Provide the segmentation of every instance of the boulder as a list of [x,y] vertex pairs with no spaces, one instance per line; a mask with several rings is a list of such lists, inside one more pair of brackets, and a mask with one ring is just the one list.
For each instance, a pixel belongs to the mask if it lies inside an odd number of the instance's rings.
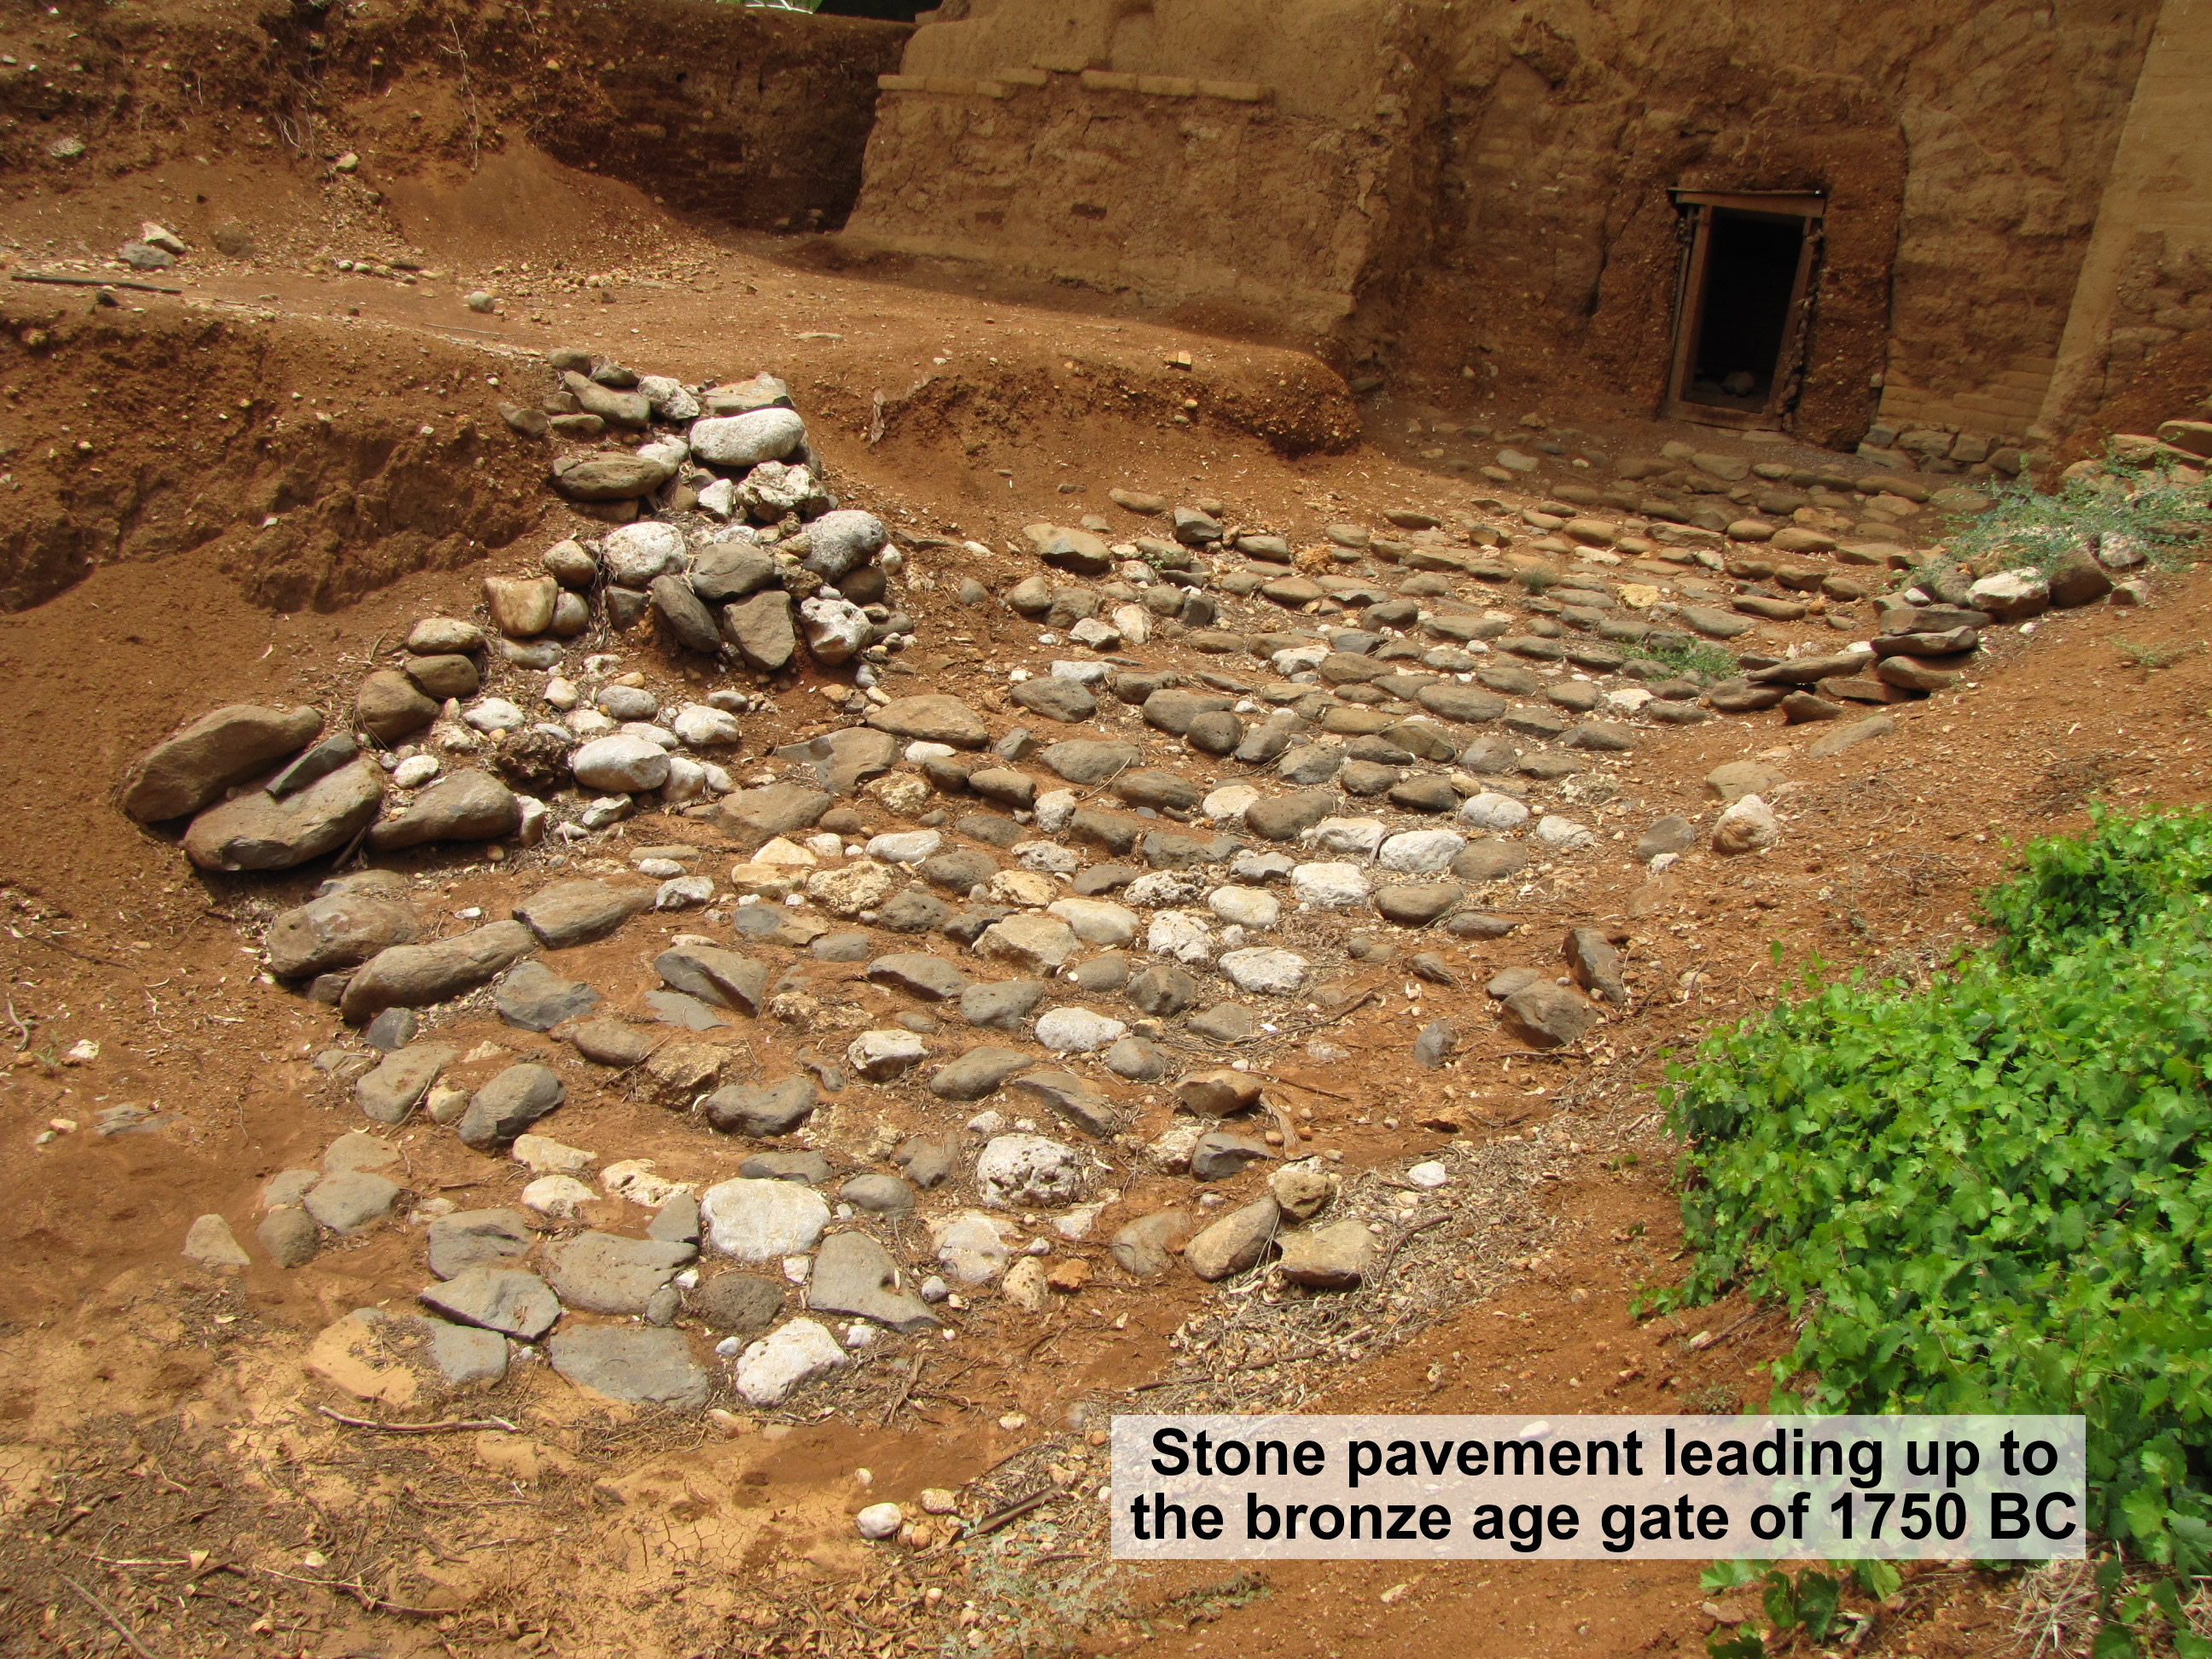
[[283,708],[235,703],[217,708],[185,726],[141,756],[125,774],[118,801],[125,814],[141,822],[158,822],[194,813],[219,798],[228,787],[245,781],[313,741],[323,726],[320,712],[312,708]]
[[908,739],[946,744],[957,748],[975,749],[982,747],[988,739],[988,731],[981,717],[963,700],[946,695],[930,694],[896,699],[871,711],[866,723],[880,731]]
[[1220,1218],[1190,1240],[1183,1252],[1185,1262],[1198,1277],[1207,1281],[1218,1281],[1249,1269],[1259,1261],[1278,1231],[1281,1218],[1279,1206],[1270,1194]]
[[193,864],[203,869],[234,872],[288,869],[349,846],[374,819],[383,800],[385,776],[378,764],[364,757],[280,800],[256,790],[207,808],[192,820],[184,836],[184,848]]
[[526,1062],[507,1067],[472,1095],[468,1106],[456,1127],[459,1137],[465,1145],[482,1150],[505,1145],[562,1103],[566,1091],[557,1073],[542,1064]]
[[692,1356],[688,1340],[681,1330],[578,1325],[560,1330],[546,1345],[546,1355],[554,1370],[571,1384],[625,1404],[691,1410],[705,1406],[713,1394],[713,1375]]
[[868,1318],[908,1334],[925,1330],[939,1323],[936,1316],[915,1294],[897,1288],[897,1267],[884,1247],[867,1234],[855,1231],[836,1233],[823,1240],[814,1259],[805,1292],[808,1310]]
[[368,844],[376,851],[392,851],[438,842],[488,840],[510,835],[519,827],[521,811],[518,799],[507,785],[488,772],[469,769],[441,778],[419,791],[401,811],[371,826]]
[[525,925],[545,949],[561,949],[600,939],[617,930],[625,921],[652,908],[654,890],[652,887],[617,888],[592,879],[560,882],[538,890],[512,911],[513,918]]
[[509,920],[425,945],[402,945],[388,948],[372,957],[350,978],[340,1003],[341,1014],[350,1023],[362,1024],[389,1006],[419,1007],[440,1002],[484,983],[538,947],[535,939],[524,925]]
[[272,974],[280,978],[296,978],[356,965],[385,948],[414,940],[422,932],[422,923],[404,897],[404,888],[396,884],[333,892],[276,915],[264,934],[264,946]]

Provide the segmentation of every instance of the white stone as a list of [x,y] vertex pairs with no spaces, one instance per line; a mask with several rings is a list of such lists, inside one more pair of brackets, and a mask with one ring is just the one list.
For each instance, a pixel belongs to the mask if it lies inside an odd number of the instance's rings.
[[830,1206],[818,1191],[794,1182],[738,1178],[710,1187],[701,1197],[702,1222],[712,1249],[740,1261],[764,1261],[812,1249],[830,1218]]
[[1010,850],[1024,868],[1035,872],[1055,874],[1071,874],[1081,867],[1082,859],[1073,850],[1051,841],[1029,841],[1015,844]]
[[1291,951],[1275,948],[1253,948],[1228,952],[1220,958],[1219,966],[1238,988],[1249,994],[1283,996],[1293,995],[1303,987],[1310,965],[1304,958]]
[[1140,919],[1136,913],[1118,903],[1102,899],[1081,897],[1060,898],[1046,908],[1048,914],[1063,921],[1084,943],[1115,949],[1127,944],[1133,938]]
[[895,1535],[904,1522],[903,1511],[896,1503],[882,1502],[862,1508],[855,1516],[856,1527],[861,1536],[872,1540],[881,1540]]
[[441,764],[436,757],[426,754],[418,754],[401,761],[393,769],[391,775],[393,785],[400,789],[413,789],[426,784],[437,776]]
[[1440,1162],[1432,1160],[1416,1164],[1407,1170],[1407,1179],[1413,1186],[1431,1190],[1441,1188],[1448,1182],[1449,1176],[1446,1166]]
[[1212,928],[1203,918],[1185,910],[1165,910],[1152,917],[1146,932],[1146,949],[1153,954],[1168,956],[1188,965],[1200,965],[1211,961],[1218,945]]
[[1031,868],[999,871],[986,885],[990,897],[998,903],[1040,908],[1054,902],[1063,890],[1048,876]]
[[711,465],[748,467],[766,460],[784,460],[806,441],[805,422],[791,409],[765,408],[733,416],[696,421],[690,429],[690,443],[698,459]]
[[1080,943],[1071,927],[1061,919],[1042,914],[1012,915],[985,929],[974,947],[977,954],[995,959],[1011,961],[1038,971],[1056,972],[1077,952]]
[[647,520],[622,526],[609,533],[603,543],[601,562],[611,583],[634,589],[646,589],[655,578],[682,569],[685,549],[684,537],[676,526],[658,521]]
[[607,828],[628,817],[632,810],[632,803],[626,794],[614,794],[598,797],[586,803],[579,813],[575,823],[586,832],[595,832]]
[[865,1031],[854,1040],[846,1051],[847,1060],[860,1076],[872,1081],[887,1081],[910,1069],[927,1056],[927,1048],[920,1036],[902,1029],[886,1029]]
[[823,832],[809,836],[805,845],[811,854],[821,859],[842,859],[845,854],[845,847],[842,837],[832,832]]
[[1208,908],[1223,921],[1247,927],[1271,929],[1279,924],[1281,907],[1278,898],[1254,887],[1226,886],[1214,890],[1207,897]]
[[917,863],[935,854],[944,844],[944,836],[936,830],[921,830],[914,831],[883,834],[872,837],[866,844],[867,856],[880,862],[890,864]]
[[594,1190],[569,1174],[554,1174],[541,1176],[527,1183],[520,1194],[521,1204],[537,1212],[560,1220],[574,1219],[584,1207],[599,1200]]
[[464,711],[461,718],[473,729],[483,732],[513,730],[527,723],[527,717],[518,706],[507,699],[498,697],[485,697],[478,700]]
[[1380,819],[1331,817],[1323,819],[1309,831],[1305,838],[1323,850],[1373,857],[1387,832],[1387,827]]
[[1110,671],[1109,663],[1094,659],[1055,659],[1050,665],[1050,678],[1070,681],[1087,686],[1096,685],[1103,682]]
[[590,788],[628,793],[657,788],[666,781],[669,772],[669,756],[655,743],[628,735],[617,734],[596,738],[580,746],[570,756],[570,769],[580,782]]
[[742,729],[736,717],[726,711],[700,703],[688,703],[680,708],[670,723],[674,732],[685,744],[699,747],[738,744],[742,739]]
[[1152,621],[1152,614],[1142,605],[1123,605],[1115,608],[1111,613],[1112,624],[1127,645],[1135,647],[1148,643]]
[[597,1161],[596,1154],[568,1146],[549,1137],[526,1133],[517,1137],[510,1149],[510,1158],[538,1174],[579,1175]]
[[1183,904],[1198,898],[1205,890],[1203,880],[1185,872],[1164,870],[1148,872],[1121,888],[1122,898],[1129,903],[1150,908]]
[[680,805],[702,799],[708,794],[708,775],[706,769],[696,762],[680,753],[669,756],[669,774],[661,789],[662,802],[669,805]]
[[988,1283],[1001,1273],[1012,1254],[1011,1241],[1016,1231],[1010,1222],[975,1211],[967,1211],[929,1223],[936,1261],[957,1283],[972,1285]]
[[1327,645],[1314,644],[1288,647],[1276,652],[1269,659],[1271,665],[1279,675],[1287,678],[1300,672],[1315,670],[1332,653]]
[[672,753],[681,746],[681,740],[669,729],[651,721],[642,720],[627,720],[617,727],[617,734],[653,744],[665,753]]
[[792,1320],[775,1332],[745,1347],[735,1364],[733,1378],[738,1395],[749,1404],[759,1408],[779,1405],[801,1383],[848,1364],[846,1354],[832,1333],[817,1321],[802,1318]]
[[1534,835],[1539,844],[1561,850],[1586,847],[1595,843],[1595,835],[1588,827],[1574,820],[1559,815],[1547,814],[1537,823]]
[[1279,852],[1245,849],[1236,854],[1231,864],[1230,873],[1237,881],[1257,884],[1287,880],[1296,861]]
[[[781,836],[770,840],[751,854],[749,861],[757,864],[809,867],[817,867],[818,860],[815,853]],[[834,850],[842,852],[842,842]],[[833,836],[829,838],[835,842],[838,839]]]
[[1315,908],[1334,909],[1357,908],[1366,903],[1370,890],[1367,874],[1362,867],[1347,862],[1301,864],[1291,872],[1291,892],[1301,903]]
[[678,1195],[691,1192],[690,1183],[672,1182],[655,1174],[653,1163],[647,1159],[629,1159],[610,1164],[600,1174],[601,1187],[609,1194],[655,1212]]
[[685,875],[665,880],[656,890],[654,907],[656,911],[664,912],[700,908],[712,902],[715,891],[712,878],[703,875]]
[[836,665],[849,659],[866,645],[872,628],[863,610],[847,600],[817,596],[803,601],[799,610],[808,652],[823,665]]
[[1063,789],[1048,792],[1037,797],[1034,807],[1034,817],[1037,828],[1047,835],[1056,835],[1064,830],[1081,803],[1074,791]]
[[1085,1182],[1081,1159],[1073,1148],[1043,1135],[1024,1133],[998,1135],[986,1144],[975,1166],[975,1188],[985,1203],[994,1207],[1060,1207],[1080,1197]]
[[918,739],[908,743],[902,752],[903,760],[909,764],[918,766],[928,760],[949,758],[957,752],[951,745],[939,742]]
[[727,520],[736,509],[737,489],[733,482],[726,478],[719,478],[698,491],[697,502],[701,509],[719,519]]
[[1715,852],[1732,855],[1761,850],[1777,844],[1780,837],[1780,824],[1771,807],[1757,794],[1746,795],[1731,804],[1716,820],[1711,841]]
[[1377,860],[1383,869],[1401,873],[1426,875],[1443,872],[1466,844],[1463,837],[1444,830],[1422,830],[1401,833],[1386,839],[1380,849]]
[[1464,801],[1458,814],[1462,822],[1473,827],[1494,832],[1511,830],[1526,823],[1531,815],[1529,809],[1515,797],[1487,790]]
[[1611,707],[1630,714],[1639,712],[1653,700],[1652,694],[1641,687],[1627,687],[1610,691],[1607,695],[1607,702]]
[[1122,1022],[1080,1007],[1065,1006],[1050,1009],[1036,1022],[1035,1033],[1037,1042],[1055,1054],[1091,1054],[1106,1048],[1127,1034],[1127,1028]]
[[696,398],[681,382],[670,376],[643,375],[639,378],[635,390],[647,398],[653,410],[671,422],[684,422],[696,419],[702,410]]
[[580,738],[588,739],[617,731],[617,722],[595,708],[580,708],[568,714],[565,723],[572,734]]
[[1261,799],[1260,791],[1249,785],[1236,784],[1219,787],[1208,793],[1201,802],[1201,811],[1209,821],[1217,823],[1241,823],[1248,809]]

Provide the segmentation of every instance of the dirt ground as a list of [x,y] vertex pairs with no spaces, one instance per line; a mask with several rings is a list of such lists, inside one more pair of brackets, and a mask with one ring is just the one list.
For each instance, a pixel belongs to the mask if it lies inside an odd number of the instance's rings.
[[[1103,507],[1109,486],[1220,497],[1232,518],[1296,532],[1492,493],[1406,425],[1571,420],[1570,410],[1357,406],[1329,371],[1296,353],[827,264],[817,247],[687,225],[628,187],[514,149],[474,175],[429,169],[390,188],[386,225],[422,257],[413,282],[194,255],[177,287],[100,307],[85,290],[9,283],[0,392],[0,518],[15,608],[0,622],[0,795],[14,810],[0,882],[9,1066],[0,1083],[9,1200],[0,1231],[0,1651],[68,1654],[996,1653],[1051,1647],[1298,1655],[1700,1653],[1712,1622],[1693,1563],[1124,1568],[1103,1559],[1103,1423],[1115,1409],[1722,1411],[1759,1403],[1791,1337],[1783,1312],[1724,1304],[1686,1318],[1632,1318],[1632,1298],[1679,1272],[1672,1158],[1650,1090],[1704,1030],[1766,1006],[1808,969],[1915,981],[1982,938],[1973,903],[2029,837],[2081,828],[2086,803],[2203,800],[2212,686],[2203,578],[2160,578],[2150,609],[2061,613],[1997,647],[1974,689],[1900,708],[1895,736],[1815,762],[1771,714],[1646,735],[1636,794],[1642,819],[1701,808],[1713,765],[1782,748],[1794,780],[1790,841],[1752,872],[1694,860],[1656,883],[1623,860],[1523,898],[1532,933],[1593,922],[1628,931],[1639,1000],[1589,1052],[1549,1060],[1486,1036],[1449,1073],[1413,1067],[1409,1039],[1435,1013],[1482,1006],[1481,981],[1525,951],[1514,939],[1449,947],[1456,988],[1366,969],[1367,998],[1325,1032],[1338,1061],[1279,1044],[1273,1070],[1349,1175],[1448,1146],[1466,1155],[1451,1228],[1409,1238],[1382,1283],[1332,1304],[1287,1300],[1234,1312],[1187,1276],[1146,1286],[1104,1269],[1042,1320],[986,1301],[950,1345],[890,1340],[787,1412],[702,1420],[595,1406],[528,1369],[453,1407],[472,1427],[398,1436],[334,1419],[380,1415],[308,1368],[317,1333],[358,1306],[406,1306],[422,1276],[404,1229],[374,1231],[298,1270],[212,1279],[177,1255],[193,1216],[251,1213],[259,1186],[358,1121],[313,1064],[331,1017],[257,975],[259,927],[317,879],[204,877],[111,803],[127,761],[199,708],[226,701],[331,702],[417,616],[471,613],[484,573],[522,568],[577,520],[537,486],[540,459],[497,424],[495,386],[550,345],[579,345],[690,381],[769,370],[787,379],[846,502],[878,511],[945,581],[911,593],[928,689],[996,697],[982,659],[1035,629],[950,603],[957,574],[1000,583],[1020,525]],[[194,240],[248,195],[311,226],[326,197],[270,167],[179,159],[111,182],[0,200],[0,238],[18,268],[60,269],[166,216]],[[2005,1585],[1959,1564],[1913,1576],[1858,1650],[1940,1656],[2014,1651]],[[1044,1496],[976,1542],[890,1553],[853,1535],[861,1492],[904,1496],[957,1487],[970,1520]],[[678,1180],[714,1167],[696,1133],[645,1095],[601,1101],[562,1133],[640,1150]],[[410,1187],[490,1205],[518,1183],[514,1167],[413,1130],[400,1136]],[[509,902],[521,866],[446,847],[396,860],[441,876],[448,915]],[[500,1046],[455,1073],[466,1085],[542,1044],[476,1004],[450,1025],[455,1041]],[[578,970],[632,969],[682,924],[648,916],[642,930],[572,955]],[[799,684],[747,738],[749,753],[818,727],[827,708]],[[1627,422],[1583,429],[1587,444],[1646,450],[1698,430]],[[645,819],[625,830],[641,846],[697,828]],[[93,1132],[122,1106],[146,1115],[132,1133]],[[497,316],[459,303],[477,286],[501,295]]]

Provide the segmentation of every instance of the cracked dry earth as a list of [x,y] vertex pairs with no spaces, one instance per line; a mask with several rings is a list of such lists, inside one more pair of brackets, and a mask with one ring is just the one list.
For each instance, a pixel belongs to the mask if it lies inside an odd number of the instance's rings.
[[[114,319],[55,311],[8,363],[18,428],[49,422],[120,337],[180,324],[283,343],[248,397],[421,423],[528,527],[366,580],[321,610],[269,610],[244,592],[238,542],[104,567],[0,623],[8,798],[9,1275],[0,1334],[0,1631],[9,1651],[378,1654],[1125,1651],[1697,1653],[1711,1623],[1692,1565],[1117,1566],[1104,1558],[1105,1425],[1116,1410],[1724,1410],[1762,1398],[1786,1317],[1725,1304],[1692,1321],[1632,1319],[1634,1292],[1674,1273],[1671,1152],[1652,1094],[1669,1056],[1815,976],[1863,969],[1911,983],[1983,937],[1972,903],[2024,837],[2078,826],[2087,801],[2201,799],[2202,579],[2098,574],[2057,609],[2008,577],[1899,596],[1973,488],[1790,445],[1519,410],[1369,414],[1390,440],[1328,452],[1282,435],[1357,418],[1323,370],[1286,352],[779,267],[761,252],[679,246],[623,298],[458,334],[418,293],[213,266],[189,296]],[[1950,1569],[1914,1578],[1863,1646],[1924,1654],[2005,1650],[1990,1587]]]

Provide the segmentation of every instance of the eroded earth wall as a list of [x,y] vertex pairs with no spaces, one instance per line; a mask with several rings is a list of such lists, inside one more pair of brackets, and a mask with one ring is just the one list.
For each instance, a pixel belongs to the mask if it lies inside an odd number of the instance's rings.
[[1664,374],[1678,251],[1668,187],[1822,191],[1830,198],[1799,431],[1823,443],[1855,442],[1881,414],[1977,422],[1990,434],[2021,434],[2039,412],[2160,0],[1935,0],[1909,6],[1826,0],[1790,8],[1724,0],[1686,8],[1643,1],[1262,6],[1243,0],[953,0],[917,31],[882,100],[853,231],[878,245],[963,256],[1199,312],[1217,305],[1291,336],[1318,337],[1352,371],[1385,374],[1412,392],[1466,374],[1516,387],[1577,386],[1655,405]]

